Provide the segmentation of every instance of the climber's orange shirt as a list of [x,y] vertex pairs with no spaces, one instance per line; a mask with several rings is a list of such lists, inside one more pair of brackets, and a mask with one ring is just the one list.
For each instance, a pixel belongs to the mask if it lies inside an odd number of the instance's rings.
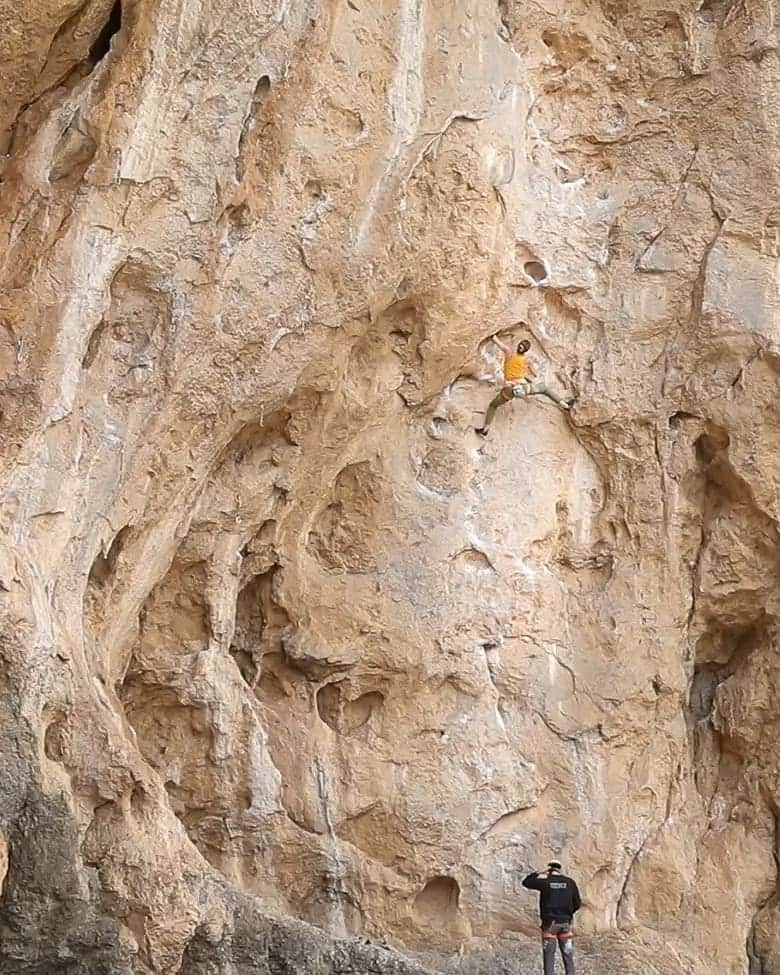
[[516,353],[506,358],[504,362],[504,377],[507,382],[516,382],[521,380],[526,376],[528,369],[528,364],[526,358],[522,354]]

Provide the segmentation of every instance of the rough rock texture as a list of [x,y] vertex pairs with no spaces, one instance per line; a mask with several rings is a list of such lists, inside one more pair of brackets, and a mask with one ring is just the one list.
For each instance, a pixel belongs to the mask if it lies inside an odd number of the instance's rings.
[[[538,953],[534,900],[519,889],[519,873],[556,852],[580,881],[586,901],[580,920],[582,972],[766,975],[780,973],[778,535],[780,530],[778,268],[778,4],[773,0],[120,0],[0,0],[2,174],[0,296],[2,539],[0,550],[1,970],[11,973],[415,972],[417,963],[349,938],[387,941],[435,971],[530,971]],[[501,410],[486,444],[473,435],[500,366],[487,337],[525,318],[546,380],[579,398],[572,417],[528,399]]]

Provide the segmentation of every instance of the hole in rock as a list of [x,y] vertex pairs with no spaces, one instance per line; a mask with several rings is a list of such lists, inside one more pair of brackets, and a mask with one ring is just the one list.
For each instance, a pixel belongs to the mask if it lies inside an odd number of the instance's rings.
[[64,715],[58,714],[46,728],[44,734],[44,752],[47,758],[53,762],[62,763],[66,754],[67,740],[67,727]]
[[133,788],[130,797],[130,808],[132,813],[138,817],[142,815],[147,798],[147,793],[145,788],[141,784],[136,783]]
[[271,82],[269,76],[265,75],[260,77],[256,85],[250,105],[242,129],[239,139],[238,155],[236,176],[238,181],[242,180],[245,172],[243,158],[247,140],[259,113],[271,89]]
[[105,319],[102,319],[94,328],[90,335],[86,350],[82,362],[82,369],[89,369],[93,363],[99,351],[102,337],[106,327]]
[[717,671],[708,668],[699,670],[695,674],[691,684],[689,705],[692,717],[697,721],[707,718],[711,713],[715,695],[719,681]]
[[453,564],[463,569],[468,572],[476,574],[488,574],[495,571],[494,567],[490,560],[484,553],[473,547],[469,547],[458,553],[453,559]]
[[705,465],[709,464],[717,458],[719,454],[729,446],[730,439],[727,433],[721,430],[718,430],[711,433],[702,434],[695,442],[695,449],[697,458],[701,464]]
[[693,420],[698,419],[695,415],[684,411],[677,411],[670,416],[668,420],[668,427],[671,429],[677,429],[687,420]]
[[374,691],[365,693],[353,700],[347,698],[346,681],[328,683],[319,689],[316,696],[317,709],[321,720],[337,733],[351,735],[368,723],[372,717],[384,704],[384,696],[379,692]]
[[426,337],[426,329],[422,311],[412,299],[403,299],[391,305],[383,311],[377,323],[382,331],[386,331],[395,352],[402,360],[411,364],[417,364],[422,361],[420,348]]
[[240,240],[245,240],[251,234],[252,214],[251,208],[245,203],[234,206],[228,206],[224,212],[226,227],[225,246],[232,251]]
[[699,19],[710,24],[715,23],[720,27],[724,26],[726,20],[734,4],[734,0],[703,0],[697,11],[697,15]]
[[762,613],[759,617],[749,622],[719,627],[715,626],[708,632],[703,634],[696,643],[695,663],[696,670],[706,668],[719,669],[723,678],[731,675],[751,654],[755,649],[769,642],[770,638],[769,632],[772,620],[768,614]]
[[109,286],[111,304],[93,330],[82,363],[84,368],[90,368],[97,360],[104,367],[108,401],[112,403],[126,403],[142,394],[143,382],[157,370],[164,376],[172,364],[168,354],[173,320],[172,298],[157,269],[134,259],[125,262],[116,272]]
[[258,665],[251,655],[244,650],[231,645],[230,651],[238,668],[242,678],[246,684],[253,688],[256,684],[259,671]]
[[237,599],[235,629],[230,651],[244,679],[249,686],[255,687],[261,670],[260,662],[265,654],[277,650],[280,645],[281,631],[290,623],[288,614],[277,602],[275,597],[276,585],[275,580],[280,567],[276,563],[268,570],[252,577],[241,590]]
[[118,559],[128,538],[130,527],[126,526],[117,533],[107,551],[99,553],[93,563],[89,576],[89,585],[103,587],[110,579],[114,573]]
[[122,0],[116,0],[103,27],[89,51],[89,58],[95,66],[110,52],[112,38],[120,31],[122,22]]
[[419,920],[431,924],[446,924],[455,920],[459,909],[460,887],[455,879],[447,876],[437,876],[428,881],[422,891],[419,892],[414,901],[414,911]]
[[539,261],[534,260],[525,262],[524,267],[524,273],[537,284],[538,284],[546,280],[548,276],[548,272],[543,263]]
[[389,334],[391,340],[405,344],[408,344],[409,339],[413,333],[400,328],[392,330]]
[[[716,710],[718,690],[721,685],[745,666],[751,655],[771,641],[772,618],[763,613],[759,618],[743,625],[724,627],[715,626],[697,641],[694,677],[691,682],[688,701],[688,712],[693,724],[692,732],[696,765],[695,780],[700,794],[711,799],[715,789],[725,784],[730,775],[737,781],[741,774],[741,758],[728,756],[728,741],[716,729],[717,723],[710,719]],[[716,741],[720,743],[717,747],[717,756],[713,757],[713,745]]]
[[365,132],[365,124],[360,113],[352,110],[342,105],[337,104],[329,98],[325,104],[327,114],[328,129],[333,129],[351,141],[356,141]]
[[254,91],[252,102],[252,113],[256,112],[262,105],[271,90],[271,81],[269,76],[265,75],[259,78]]

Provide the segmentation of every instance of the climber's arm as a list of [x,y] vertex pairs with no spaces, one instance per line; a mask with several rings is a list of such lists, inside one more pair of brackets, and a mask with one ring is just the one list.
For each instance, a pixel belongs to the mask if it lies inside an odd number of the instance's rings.
[[504,342],[496,335],[492,336],[492,340],[498,347],[502,351],[505,356],[509,356],[513,353],[511,347]]
[[532,872],[522,880],[522,885],[528,889],[537,890],[543,890],[546,884],[547,876],[544,874],[536,872]]
[[577,886],[576,882],[572,881],[573,907],[573,911],[576,912],[579,910],[582,905],[580,892]]

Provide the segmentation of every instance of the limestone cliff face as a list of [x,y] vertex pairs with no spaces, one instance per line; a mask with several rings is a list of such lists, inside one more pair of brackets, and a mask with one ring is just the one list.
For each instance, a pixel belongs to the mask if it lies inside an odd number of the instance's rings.
[[[384,941],[440,971],[460,952],[459,971],[514,971],[537,958],[535,903],[519,887],[521,873],[557,853],[582,885],[582,971],[730,975],[780,973],[778,874],[780,405],[777,3],[773,0],[188,0],[4,0],[0,5],[2,175],[0,295],[2,506],[0,581],[2,971],[12,973],[414,972],[415,963],[344,938]],[[503,408],[486,443],[474,434],[501,367],[489,335],[529,335],[547,383],[578,399],[571,416],[537,397]]]

